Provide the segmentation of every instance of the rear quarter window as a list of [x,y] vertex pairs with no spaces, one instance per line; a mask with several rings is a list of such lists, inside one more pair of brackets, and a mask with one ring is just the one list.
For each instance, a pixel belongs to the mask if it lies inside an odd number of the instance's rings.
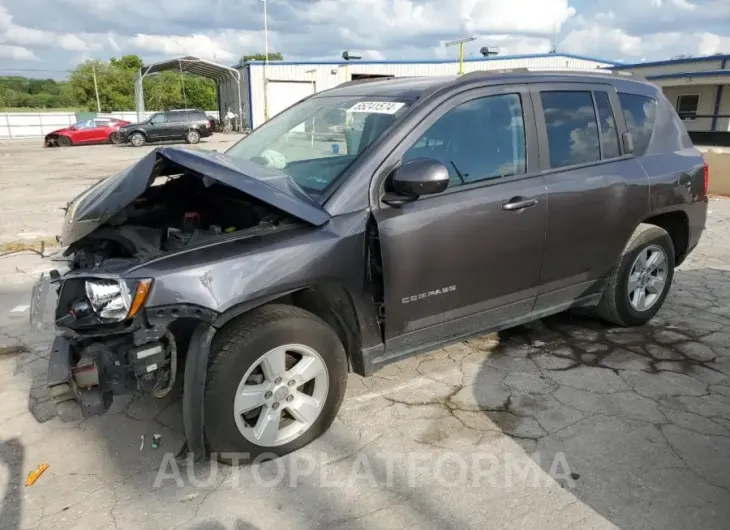
[[656,116],[657,101],[650,97],[619,92],[619,97],[628,130],[632,135],[634,140],[634,156],[640,156],[644,155],[651,141],[654,129]]

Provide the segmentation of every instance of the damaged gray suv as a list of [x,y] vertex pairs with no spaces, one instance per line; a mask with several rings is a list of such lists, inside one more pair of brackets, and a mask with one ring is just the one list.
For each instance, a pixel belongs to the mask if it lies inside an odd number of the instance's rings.
[[387,364],[482,333],[511,327],[571,308],[585,308],[620,326],[639,326],[653,317],[668,294],[675,269],[698,243],[706,221],[708,169],[671,105],[656,87],[644,81],[610,73],[580,73],[517,70],[452,77],[407,78],[348,83],[299,101],[223,153],[162,147],[129,168],[96,184],[68,205],[61,237],[69,267],[42,277],[32,292],[31,324],[37,328],[51,319],[57,331],[50,355],[48,386],[62,419],[104,413],[118,394],[139,390],[160,398],[181,384],[186,448],[198,458],[211,454],[283,455],[310,443],[331,425],[343,400],[349,371],[366,376]]

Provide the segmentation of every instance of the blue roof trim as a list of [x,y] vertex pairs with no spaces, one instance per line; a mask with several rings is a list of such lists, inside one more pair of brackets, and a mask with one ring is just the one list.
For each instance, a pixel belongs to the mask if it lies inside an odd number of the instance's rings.
[[721,61],[730,58],[730,55],[718,55],[714,56],[707,56],[677,59],[666,60],[650,62],[643,62],[630,64],[624,63],[613,68],[615,69],[622,69],[652,66],[674,65],[709,61],[714,60]]
[[[417,60],[357,60],[353,61],[333,60],[309,61],[270,61],[268,65],[313,65],[376,64],[451,64],[458,63],[458,59],[421,59]],[[463,62],[485,62],[503,60],[525,59],[555,57],[561,57],[573,59],[591,61],[604,63],[608,65],[619,65],[623,63],[585,56],[562,53],[551,54],[547,53],[537,54],[508,55],[502,56],[465,58]],[[250,65],[263,65],[264,61],[255,60],[244,63]]]
[[719,69],[717,70],[713,70],[693,72],[686,72],[646,76],[646,80],[670,79],[675,78],[684,78],[715,77],[730,77],[730,70],[725,70]]

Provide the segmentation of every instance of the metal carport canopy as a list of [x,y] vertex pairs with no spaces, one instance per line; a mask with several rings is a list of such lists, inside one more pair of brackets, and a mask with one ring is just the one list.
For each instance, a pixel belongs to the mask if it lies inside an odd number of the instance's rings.
[[241,87],[241,81],[240,72],[236,69],[192,56],[188,56],[143,66],[138,72],[135,83],[135,100],[137,117],[138,121],[145,121],[145,112],[143,88],[143,80],[145,76],[165,71],[178,71],[198,75],[215,80],[218,86],[226,80],[232,80],[236,82],[238,89],[238,108],[239,124],[242,116]]

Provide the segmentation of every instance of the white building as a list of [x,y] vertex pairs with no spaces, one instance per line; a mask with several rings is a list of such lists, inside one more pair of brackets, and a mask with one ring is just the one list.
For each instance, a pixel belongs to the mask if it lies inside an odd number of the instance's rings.
[[[317,92],[332,88],[344,82],[361,78],[455,75],[459,73],[459,60],[434,60],[415,61],[371,61],[363,60],[304,62],[270,61],[267,67],[262,61],[251,61],[239,68],[241,75],[241,98],[245,122],[252,127],[256,127],[302,98]],[[482,70],[496,70],[526,67],[537,68],[578,68],[593,69],[613,66],[613,62],[573,55],[556,53],[479,58],[468,58],[464,60],[464,73]],[[229,108],[234,110],[238,108],[238,86],[233,80],[219,85],[220,109],[224,112]]]
[[688,131],[696,144],[715,145],[730,145],[730,55],[716,55],[712,56],[630,64],[614,65],[611,69],[630,71],[645,78],[662,88],[664,93],[680,114]]

